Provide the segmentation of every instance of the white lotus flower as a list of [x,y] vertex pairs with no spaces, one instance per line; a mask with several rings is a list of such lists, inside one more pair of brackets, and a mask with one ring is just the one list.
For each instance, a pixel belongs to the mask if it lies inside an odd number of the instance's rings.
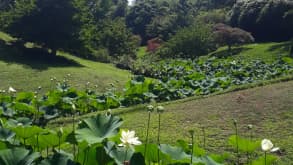
[[140,145],[143,143],[137,139],[139,138],[137,137],[135,137],[135,131],[131,131],[127,130],[129,131],[122,131],[121,137],[120,139],[122,143],[117,146],[125,146],[136,145]]
[[274,147],[273,143],[269,140],[267,139],[263,139],[261,143],[262,150],[265,152],[275,152],[279,150],[279,148],[278,147],[272,148]]
[[15,93],[16,91],[14,88],[10,87],[9,87],[8,91],[12,93]]

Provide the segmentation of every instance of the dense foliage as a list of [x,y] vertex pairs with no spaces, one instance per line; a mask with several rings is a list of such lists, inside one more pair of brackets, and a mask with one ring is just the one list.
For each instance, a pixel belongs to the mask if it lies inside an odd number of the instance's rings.
[[241,28],[252,33],[255,37],[257,41],[279,41],[286,40],[290,39],[293,35],[292,30],[293,29],[292,22],[293,18],[291,14],[289,17],[288,13],[293,7],[293,2],[289,0],[257,0],[259,1],[251,0],[247,0],[245,1],[238,1],[234,6],[231,12],[231,16],[230,21],[233,26],[236,26]]

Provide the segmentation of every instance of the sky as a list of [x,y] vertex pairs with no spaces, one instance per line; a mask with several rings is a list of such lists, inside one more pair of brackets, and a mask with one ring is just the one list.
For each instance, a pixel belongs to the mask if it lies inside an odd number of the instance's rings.
[[128,0],[128,5],[131,6],[135,3],[135,0]]

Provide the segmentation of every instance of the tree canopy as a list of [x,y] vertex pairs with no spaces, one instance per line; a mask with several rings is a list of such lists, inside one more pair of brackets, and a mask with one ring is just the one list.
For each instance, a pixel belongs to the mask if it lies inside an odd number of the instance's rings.
[[288,13],[293,7],[293,1],[287,0],[247,0],[245,1],[237,1],[232,10],[230,16],[230,22],[232,26],[236,26],[241,28],[252,33],[255,37],[257,41],[277,41],[288,40],[293,36],[292,32],[293,26],[292,27],[293,17],[288,15]]

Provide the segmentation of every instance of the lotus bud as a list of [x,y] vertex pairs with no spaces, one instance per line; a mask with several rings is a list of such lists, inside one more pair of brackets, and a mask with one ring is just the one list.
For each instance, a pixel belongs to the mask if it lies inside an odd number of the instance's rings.
[[112,110],[110,109],[108,109],[106,113],[107,116],[110,116],[112,114]]
[[254,127],[252,126],[254,125],[250,124],[246,127],[250,130]]
[[62,137],[63,133],[63,129],[64,128],[60,127],[57,133],[58,138],[59,137]]
[[75,104],[72,104],[72,109],[75,110],[76,110],[76,108]]
[[162,106],[158,106],[157,108],[157,112],[160,113],[164,112],[164,107]]
[[17,126],[23,126],[23,123],[18,123]]
[[0,119],[0,126],[3,127],[4,125],[4,123],[2,119]]
[[194,136],[195,132],[194,130],[190,130],[188,131],[191,136]]
[[154,106],[153,105],[149,105],[147,106],[148,112],[152,112],[154,110]]
[[233,122],[234,126],[237,126],[237,120],[235,119],[233,119]]

